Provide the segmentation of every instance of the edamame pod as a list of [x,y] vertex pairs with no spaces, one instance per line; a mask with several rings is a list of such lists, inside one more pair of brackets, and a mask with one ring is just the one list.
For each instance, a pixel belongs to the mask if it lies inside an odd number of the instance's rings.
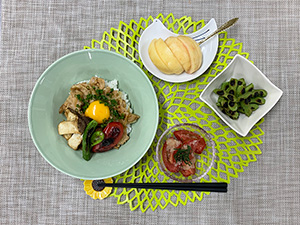
[[258,89],[254,90],[255,92],[254,93],[254,97],[266,97],[267,95],[267,91],[263,89]]
[[253,91],[254,87],[254,86],[251,82],[247,87],[246,85],[245,92],[249,92]]
[[237,80],[233,78],[231,78],[229,82],[230,89],[232,90],[236,90],[237,86],[238,80]]
[[251,83],[247,86],[244,78],[238,79],[232,78],[228,81],[222,83],[220,88],[214,90],[213,92],[219,95],[218,100],[216,104],[222,112],[228,116],[233,119],[238,119],[240,113],[242,113],[249,117],[259,106],[265,103],[264,97],[267,96],[267,92],[263,89],[254,89],[254,85]]
[[265,104],[265,99],[262,97],[258,97],[250,99],[250,102],[249,103],[261,105]]
[[236,94],[237,97],[245,93],[245,89],[246,85],[245,81],[242,77],[241,79],[239,79],[237,83]]
[[223,82],[221,85],[221,89],[225,91],[229,88],[229,82]]
[[237,111],[238,107],[238,104],[235,102],[229,101],[228,104],[228,108],[232,111]]

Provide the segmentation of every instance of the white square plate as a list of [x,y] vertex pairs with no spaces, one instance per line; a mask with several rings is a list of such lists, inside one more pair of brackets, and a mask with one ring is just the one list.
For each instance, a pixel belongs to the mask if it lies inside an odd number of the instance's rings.
[[[200,99],[213,109],[216,114],[231,128],[235,131],[242,136],[246,136],[251,129],[265,114],[269,112],[272,108],[279,100],[282,96],[283,92],[270,81],[260,70],[247,59],[240,55],[236,55],[234,58],[226,68],[208,84],[201,94]],[[248,117],[244,114],[240,114],[239,118],[236,120],[231,119],[225,114],[217,107],[216,103],[218,99],[218,95],[213,92],[213,90],[220,87],[222,83],[231,79],[232,77],[237,79],[244,78],[247,85],[253,83],[255,89],[265,89],[268,93],[265,99],[266,101],[264,105],[260,105],[258,109],[254,111],[250,117]]]

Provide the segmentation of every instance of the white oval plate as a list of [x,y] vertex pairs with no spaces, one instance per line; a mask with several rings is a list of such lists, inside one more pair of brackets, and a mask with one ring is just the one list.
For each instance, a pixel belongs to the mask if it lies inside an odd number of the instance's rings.
[[[216,55],[218,48],[218,35],[216,35],[207,41],[200,45],[203,56],[203,61],[201,67],[197,71],[192,74],[183,73],[179,75],[168,75],[161,72],[152,62],[149,56],[148,52],[148,48],[152,40],[156,38],[161,38],[164,40],[170,36],[179,36],[180,34],[174,33],[167,29],[159,19],[154,19],[152,24],[146,28],[142,34],[140,39],[138,48],[141,59],[148,71],[158,78],[170,82],[177,83],[189,81],[194,79],[198,77],[204,73],[209,67],[213,61]],[[204,27],[197,31],[190,34],[186,34],[186,36],[193,37],[198,36],[197,40],[202,40],[213,32],[217,29],[217,25],[213,17]]]

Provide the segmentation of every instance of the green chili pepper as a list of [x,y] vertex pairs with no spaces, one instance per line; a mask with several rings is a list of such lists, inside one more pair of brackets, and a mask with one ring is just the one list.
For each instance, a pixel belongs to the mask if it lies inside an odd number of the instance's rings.
[[90,140],[91,147],[92,147],[98,144],[103,141],[104,137],[104,133],[101,131],[97,131],[93,133]]
[[91,148],[89,141],[91,135],[94,131],[98,124],[98,122],[94,120],[90,121],[92,122],[89,122],[83,134],[82,147],[82,155],[84,160],[89,161],[91,157],[91,151],[90,146]]

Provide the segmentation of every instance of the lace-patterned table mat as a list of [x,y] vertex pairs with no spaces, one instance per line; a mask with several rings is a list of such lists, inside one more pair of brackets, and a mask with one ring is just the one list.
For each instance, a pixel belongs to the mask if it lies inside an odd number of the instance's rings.
[[[221,120],[206,104],[199,100],[199,96],[205,87],[219,72],[223,70],[236,54],[240,54],[247,58],[250,55],[242,50],[243,43],[236,43],[233,38],[228,38],[226,30],[219,34],[219,45],[218,52],[215,59],[210,67],[203,75],[196,79],[189,82],[175,84],[166,82],[158,79],[146,70],[139,56],[138,48],[139,38],[146,27],[150,25],[154,18],[151,16],[147,18],[142,18],[138,21],[131,20],[129,25],[121,21],[118,28],[111,28],[109,32],[104,32],[102,39],[99,41],[94,38],[91,42],[91,46],[85,46],[84,49],[93,48],[107,49],[123,55],[137,64],[147,75],[151,81],[156,92],[159,103],[160,120],[155,138],[150,148],[143,158],[137,164],[127,171],[113,178],[115,182],[172,182],[159,169],[157,162],[154,160],[156,143],[164,130],[177,123],[186,122],[196,123],[203,127],[206,131],[214,136],[213,140],[215,140],[217,152],[214,168],[200,181],[207,182],[215,181],[230,183],[231,178],[237,178],[239,173],[243,172],[250,162],[256,162],[256,155],[262,154],[258,146],[261,142],[260,136],[265,133],[258,127],[265,119],[261,119],[252,129],[246,137],[240,137],[226,125]],[[200,201],[210,192],[203,192],[199,193],[195,192],[159,190],[144,190],[115,188],[110,196],[117,197],[117,204],[124,204],[128,203],[131,210],[139,209],[143,212],[150,208],[154,211],[157,207],[164,208],[170,204],[174,206],[181,204],[185,205],[189,201],[193,202],[197,200]],[[156,18],[160,19],[168,29],[176,33],[190,33],[199,29],[205,25],[204,20],[196,21],[192,21],[190,17],[185,16],[178,19],[174,18],[173,14],[170,14],[165,17],[160,13]]]

